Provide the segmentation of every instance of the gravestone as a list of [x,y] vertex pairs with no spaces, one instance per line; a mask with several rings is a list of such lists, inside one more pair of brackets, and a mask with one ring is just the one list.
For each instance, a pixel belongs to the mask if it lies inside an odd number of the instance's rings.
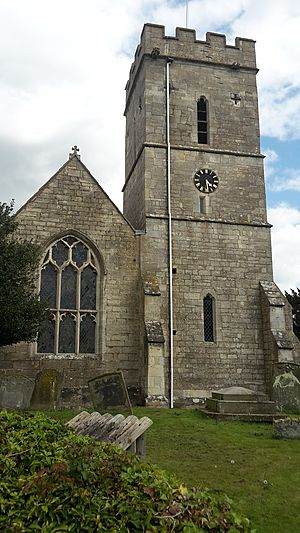
[[92,379],[88,381],[88,385],[93,405],[96,410],[101,413],[108,411],[122,413],[128,413],[132,414],[132,409],[131,404],[122,372],[118,371],[104,374]]
[[273,364],[273,381],[272,398],[276,403],[279,411],[291,412],[300,414],[300,365],[296,363],[287,362],[281,362]]
[[62,374],[57,371],[53,369],[43,369],[36,377],[35,384],[31,402],[31,407],[35,409],[54,409],[57,407],[63,378]]
[[30,401],[34,390],[34,381],[26,376],[16,372],[6,373],[0,370],[0,407],[6,409],[28,409],[30,405]]
[[273,425],[273,437],[280,439],[296,439],[300,440],[300,418],[291,418],[287,417],[283,419],[274,420]]

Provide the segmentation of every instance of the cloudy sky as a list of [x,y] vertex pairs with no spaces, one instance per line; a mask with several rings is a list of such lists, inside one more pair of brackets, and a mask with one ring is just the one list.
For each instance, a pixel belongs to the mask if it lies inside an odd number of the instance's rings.
[[[176,26],[186,26],[186,2],[177,0],[57,0],[0,0],[0,51],[1,59],[0,82],[0,201],[7,202],[14,198],[17,209],[66,161],[73,143],[80,147],[83,161],[118,206],[122,204],[121,191],[124,180],[124,89],[133,55],[144,23],[149,22],[165,25],[167,35],[174,35]],[[198,39],[204,39],[206,31],[226,33],[228,43],[233,44],[236,35],[257,40],[257,62],[260,69],[258,76],[262,152],[266,154],[266,178],[269,220],[273,225],[274,276],[281,289],[300,286],[300,2],[293,0],[188,0],[188,26],[196,30]]]

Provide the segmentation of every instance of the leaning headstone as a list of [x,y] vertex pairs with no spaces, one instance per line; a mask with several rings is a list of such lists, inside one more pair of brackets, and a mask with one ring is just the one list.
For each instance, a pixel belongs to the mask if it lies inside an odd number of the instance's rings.
[[6,373],[2,371],[0,374],[0,408],[9,409],[28,409],[30,405],[30,401],[34,390],[34,381],[26,376],[17,372]]
[[35,385],[32,397],[31,403],[31,407],[35,409],[55,409],[58,405],[59,397],[61,389],[63,376],[57,371],[53,369],[45,369],[38,373],[35,381]]
[[118,371],[101,375],[93,379],[88,381],[88,385],[93,405],[96,410],[101,413],[107,412],[107,411],[115,413],[128,413],[132,414],[132,409],[131,404],[124,379],[122,372]]

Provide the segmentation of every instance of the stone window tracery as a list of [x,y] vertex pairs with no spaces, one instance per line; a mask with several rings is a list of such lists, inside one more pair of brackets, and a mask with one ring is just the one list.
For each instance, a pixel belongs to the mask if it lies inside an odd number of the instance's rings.
[[48,304],[50,311],[50,317],[42,326],[37,343],[37,353],[64,354],[78,355],[83,354],[92,354],[96,352],[97,336],[98,311],[99,305],[98,301],[99,269],[95,255],[89,247],[78,238],[72,235],[66,235],[55,242],[49,247],[42,264],[40,278],[40,299]]

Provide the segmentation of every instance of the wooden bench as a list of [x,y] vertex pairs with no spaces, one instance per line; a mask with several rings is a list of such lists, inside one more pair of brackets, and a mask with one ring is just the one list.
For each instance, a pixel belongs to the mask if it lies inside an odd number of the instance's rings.
[[153,424],[152,420],[147,417],[143,417],[140,419],[133,415],[125,417],[121,414],[114,415],[107,413],[102,415],[98,412],[90,413],[83,411],[65,424],[70,428],[78,435],[84,435],[89,436],[95,440],[115,444],[125,450],[129,450],[141,457],[145,457],[145,431]]

